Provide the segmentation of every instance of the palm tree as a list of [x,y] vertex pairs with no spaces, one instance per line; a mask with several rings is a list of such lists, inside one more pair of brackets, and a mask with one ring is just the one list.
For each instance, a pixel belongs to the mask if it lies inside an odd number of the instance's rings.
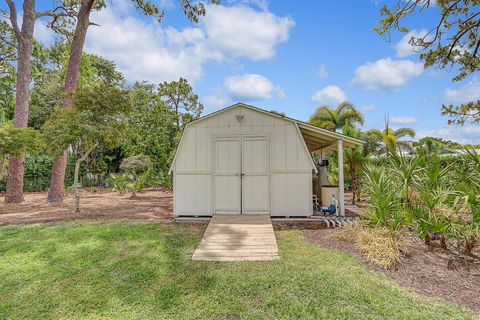
[[356,124],[364,125],[364,118],[363,114],[359,111],[349,102],[341,102],[336,108],[332,108],[328,106],[324,105],[317,108],[315,112],[310,116],[309,123],[311,124],[331,131],[335,131],[342,128],[347,124],[351,125],[352,127]]
[[[355,205],[357,199],[359,201],[360,193],[360,188],[361,186],[359,182],[358,176],[367,159],[364,153],[363,146],[359,146],[352,148],[344,148],[344,160],[348,174],[350,175],[350,179],[352,192],[352,204]],[[352,137],[357,138],[362,138],[362,132],[358,129],[354,127],[347,123],[342,129],[342,134]]]
[[348,166],[348,170],[347,171],[350,176],[351,185],[352,193],[352,205],[355,205],[356,200],[360,200],[360,191],[361,187],[360,182],[358,178],[359,173],[366,162],[366,158],[364,154],[361,146],[358,146],[354,148],[346,148],[344,151],[344,157],[345,161]]
[[405,128],[400,128],[395,130],[389,127],[388,116],[385,121],[385,130],[381,131],[377,129],[371,129],[365,132],[365,135],[376,138],[377,141],[381,141],[384,143],[386,150],[391,152],[395,152],[398,145],[407,145],[409,144],[405,141],[398,140],[408,136],[414,138],[416,133],[413,129],[404,127]]

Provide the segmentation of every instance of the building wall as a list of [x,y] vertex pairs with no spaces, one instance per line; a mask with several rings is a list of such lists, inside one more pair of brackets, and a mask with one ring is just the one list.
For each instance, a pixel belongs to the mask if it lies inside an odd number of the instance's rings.
[[[312,211],[311,201],[312,189],[312,164],[296,125],[292,122],[244,107],[239,106],[224,111],[187,126],[178,149],[173,169],[174,177],[174,211],[176,215],[211,215],[213,211],[213,137],[221,135],[266,135],[269,140],[269,154],[270,211],[272,216],[303,216],[310,215]],[[242,120],[238,121],[236,115],[240,113],[244,115]]]

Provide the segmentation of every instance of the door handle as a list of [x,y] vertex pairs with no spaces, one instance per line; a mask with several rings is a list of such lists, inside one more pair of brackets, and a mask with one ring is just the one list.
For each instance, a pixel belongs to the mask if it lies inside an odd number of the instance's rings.
[[236,176],[242,177],[246,174],[241,173],[237,173]]

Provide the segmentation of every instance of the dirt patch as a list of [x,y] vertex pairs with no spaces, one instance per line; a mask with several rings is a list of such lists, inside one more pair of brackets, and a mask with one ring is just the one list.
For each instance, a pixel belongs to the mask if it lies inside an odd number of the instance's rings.
[[412,253],[393,269],[389,270],[385,270],[372,263],[368,262],[354,244],[336,239],[333,235],[334,230],[323,229],[325,230],[305,230],[304,233],[309,240],[325,248],[342,250],[355,256],[370,268],[383,273],[395,279],[399,285],[410,288],[420,294],[432,297],[440,297],[465,306],[480,314],[480,261],[466,261],[461,258],[455,258],[450,254],[440,249],[425,246],[421,241],[417,242],[413,248]]
[[82,193],[81,203],[82,213],[74,213],[74,199],[72,195],[67,196],[63,203],[55,204],[46,202],[46,193],[25,193],[25,202],[18,204],[5,204],[3,201],[3,196],[0,196],[0,225],[17,224],[42,223],[66,220],[89,219],[136,218],[143,219],[169,219],[173,218],[173,195],[171,190],[164,188],[153,188],[137,194],[136,199],[131,199],[129,194],[123,195],[104,189],[87,190]]

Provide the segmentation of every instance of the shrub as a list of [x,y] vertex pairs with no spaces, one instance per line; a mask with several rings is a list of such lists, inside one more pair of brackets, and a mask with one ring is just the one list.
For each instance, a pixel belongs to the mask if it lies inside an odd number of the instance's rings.
[[360,250],[367,260],[387,269],[391,268],[401,261],[409,252],[412,245],[412,239],[404,229],[398,230],[392,230],[384,226],[372,226],[361,222],[356,224],[342,227],[338,229],[333,233],[333,237],[346,242],[353,243]]
[[335,230],[333,234],[333,236],[339,240],[344,241],[350,243],[355,243],[358,232],[360,230],[361,226],[357,224],[353,224],[351,225],[347,225]]
[[142,154],[137,155],[131,156],[123,160],[120,166],[120,170],[124,172],[131,173],[137,175],[141,174],[149,170],[150,169],[152,165],[150,157]]
[[402,225],[403,220],[400,214],[401,210],[398,189],[394,179],[387,174],[384,167],[378,167],[371,165],[367,165],[364,169],[364,177],[363,181],[365,190],[369,194],[372,206],[366,209],[363,215],[368,224],[390,228],[393,230],[398,230]]
[[112,191],[114,191],[118,192],[123,195],[127,192],[130,183],[133,178],[131,174],[123,173],[119,174],[110,174],[108,180],[108,184],[112,189]]
[[146,171],[137,175],[130,173],[111,174],[109,177],[109,185],[112,189],[112,191],[117,191],[122,195],[128,192],[132,192],[131,199],[136,198],[137,192],[141,191],[149,186],[157,184],[161,181],[158,177],[151,175],[149,171]]
[[360,229],[357,233],[356,238],[356,243],[358,247],[368,260],[386,269],[391,268],[401,261],[408,253],[412,245],[412,239],[402,230],[393,231],[385,227],[376,226],[378,227],[369,227]]
[[[24,191],[29,192],[39,192],[47,190],[50,184],[50,180],[51,168],[55,159],[54,157],[44,154],[28,154],[25,160]],[[107,168],[106,161],[109,159],[99,159],[95,158],[87,161],[80,171],[81,180],[83,186],[95,186],[104,185],[106,181],[105,177],[108,175],[108,171],[112,168]],[[69,154],[66,171],[65,182],[65,186],[71,186],[73,183],[73,179],[76,156]],[[6,175],[0,181],[0,191],[5,191],[6,185]]]
[[[454,241],[458,244],[463,245],[467,254],[473,254],[473,250],[478,242],[480,231],[480,156],[473,150],[467,149],[467,155],[456,157],[441,157],[436,154],[423,154],[413,157],[408,157],[392,154],[385,158],[375,160],[365,167],[362,179],[365,190],[369,194],[372,207],[366,209],[362,216],[366,225],[376,228],[386,228],[394,235],[393,240],[397,239],[396,232],[400,232],[406,226],[415,230],[425,241],[427,245],[433,244],[432,240],[440,240],[440,245],[447,250],[447,244]],[[374,232],[369,237],[374,237],[376,233]],[[363,240],[364,245],[370,242]]]

